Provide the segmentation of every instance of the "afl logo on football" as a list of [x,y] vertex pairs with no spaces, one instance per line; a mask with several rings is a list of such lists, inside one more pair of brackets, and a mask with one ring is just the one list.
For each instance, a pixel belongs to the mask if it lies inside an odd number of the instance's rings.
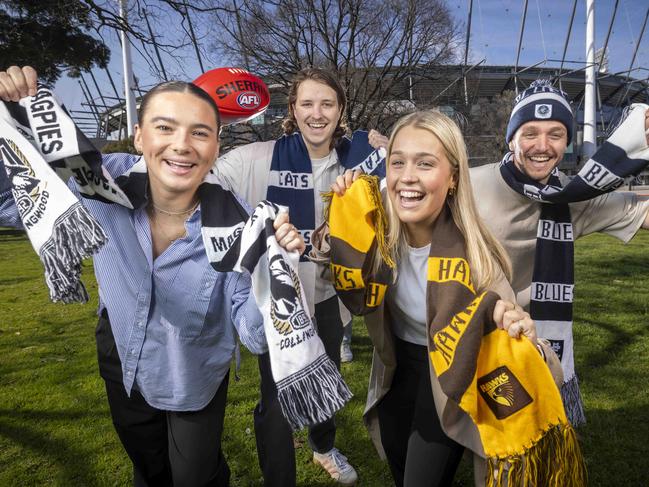
[[260,96],[256,93],[247,91],[242,93],[237,96],[237,104],[241,107],[245,109],[254,109],[258,107],[261,103]]

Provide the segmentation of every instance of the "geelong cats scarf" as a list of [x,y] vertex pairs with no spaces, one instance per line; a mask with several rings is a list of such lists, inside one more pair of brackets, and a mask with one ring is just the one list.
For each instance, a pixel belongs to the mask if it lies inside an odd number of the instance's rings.
[[[311,160],[301,134],[297,132],[290,135],[285,135],[278,139],[274,146],[271,164],[267,197],[269,201],[290,207],[291,221],[306,237],[307,248],[302,257],[301,261],[307,261],[307,256],[311,248],[309,237],[315,228],[314,184],[313,179]],[[346,169],[360,169],[367,174],[374,174],[381,177],[385,177],[384,150],[375,150],[368,144],[368,133],[364,131],[355,131],[351,140],[346,137],[341,138],[335,149],[340,165]]]
[[537,230],[537,239],[531,292],[530,313],[537,325],[539,336],[548,339],[561,359],[565,382],[561,390],[568,417],[574,426],[586,422],[577,377],[574,369],[573,334],[574,245],[569,203],[587,200],[613,190],[623,184],[624,178],[638,173],[646,166],[649,155],[644,132],[645,105],[635,105],[625,114],[626,118],[602,146],[567,185],[563,188],[555,169],[545,185],[536,182],[518,170],[513,160],[513,153],[506,154],[499,169],[504,180],[515,191],[542,204]]
[[[208,260],[215,269],[222,272],[247,270],[251,274],[255,298],[262,312],[273,372],[283,413],[294,429],[321,422],[329,418],[351,398],[351,394],[332,361],[328,358],[307,312],[302,289],[296,270],[297,256],[291,256],[277,244],[272,223],[279,209],[276,205],[262,202],[250,217],[232,193],[222,188],[210,172],[198,190],[201,209],[202,236]],[[33,242],[50,242],[52,255],[61,259],[62,272],[66,271],[68,262],[80,262],[81,258],[105,242],[105,235],[99,226],[83,208],[60,178],[74,175],[82,195],[134,208],[144,204],[148,181],[145,162],[142,157],[128,172],[112,181],[105,175],[102,180],[101,156],[75,127],[48,90],[40,88],[36,96],[22,99],[19,106],[32,111],[31,118],[9,117],[0,127],[0,152],[17,202],[26,195],[36,199],[43,214],[48,216],[47,225],[28,220],[34,213],[18,209]],[[49,127],[58,137],[60,144],[41,144],[43,131],[39,107],[46,107],[54,113],[45,120],[69,129]],[[61,230],[61,225],[89,233],[96,238],[89,244],[68,228]],[[74,291],[79,276],[78,270],[66,275]],[[16,103],[8,103],[10,110],[4,114],[21,113]],[[70,220],[70,208],[74,209],[75,220]],[[52,238],[61,233],[67,238]],[[32,140],[22,134],[33,134]],[[74,147],[84,150],[75,152]],[[15,128],[19,123],[21,132]]]
[[[566,418],[560,395],[549,370],[534,345],[525,338],[513,339],[493,322],[493,309],[498,296],[491,292],[476,293],[472,283],[471,270],[466,255],[464,238],[454,222],[449,209],[445,206],[434,224],[427,271],[427,295],[428,347],[432,366],[445,396],[459,406],[474,423],[487,460],[488,474],[485,480],[487,486],[585,486],[586,471],[574,430]],[[332,265],[339,265],[335,256],[346,254],[337,250],[342,241],[357,247],[358,231],[349,226],[349,232],[339,232],[337,238],[330,241]],[[367,295],[342,293],[341,298],[350,309],[364,305]],[[366,198],[366,191],[348,192],[341,198],[334,196],[342,206],[358,207],[358,202],[345,199]],[[346,218],[343,211],[330,212],[330,227],[342,229],[334,219]],[[452,438],[462,444],[471,443],[468,438]],[[449,426],[441,418],[442,425],[446,431],[453,431]]]

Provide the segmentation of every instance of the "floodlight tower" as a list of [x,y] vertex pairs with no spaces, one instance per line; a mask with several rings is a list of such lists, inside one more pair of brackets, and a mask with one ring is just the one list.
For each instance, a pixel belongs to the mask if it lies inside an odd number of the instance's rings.
[[586,0],[587,15],[586,38],[586,59],[585,82],[584,105],[584,117],[583,140],[582,152],[583,160],[586,161],[595,153],[597,147],[596,132],[596,93],[595,89],[596,77],[595,48],[595,4],[594,0]]
[[127,118],[127,132],[128,136],[132,136],[134,132],[134,125],[138,122],[136,109],[135,96],[133,90],[134,82],[131,59],[130,46],[126,31],[127,21],[127,0],[119,0],[120,8],[120,14],[123,24],[120,34],[121,39],[124,80],[125,98],[125,102]]

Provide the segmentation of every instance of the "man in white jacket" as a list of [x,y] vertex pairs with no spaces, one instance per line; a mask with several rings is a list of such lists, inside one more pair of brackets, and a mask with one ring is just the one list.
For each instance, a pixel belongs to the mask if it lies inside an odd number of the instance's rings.
[[[285,135],[278,140],[253,143],[235,149],[220,157],[213,170],[230,188],[241,196],[252,206],[265,199],[289,206],[291,221],[301,232],[307,244],[306,256],[310,247],[311,232],[322,223],[324,207],[321,194],[329,190],[336,177],[349,168],[350,154],[360,147],[360,154],[370,154],[373,149],[364,138],[350,140],[344,137],[346,130],[344,119],[346,100],[345,93],[337,78],[328,71],[311,68],[298,72],[289,91],[288,104],[289,114],[283,125]],[[256,437],[260,466],[263,473],[266,487],[290,487],[295,485],[295,458],[292,433],[281,413],[267,355],[260,355],[261,399],[254,412]],[[331,282],[322,277],[322,268],[304,258],[300,262],[299,273],[320,337],[329,356],[339,367],[341,359],[340,350],[343,333],[343,325],[351,321],[350,314],[338,299]],[[334,479],[343,485],[353,485],[357,480],[357,474],[346,458],[334,446],[336,427],[333,419],[309,428],[309,443],[314,452],[314,462],[323,466]],[[371,156],[364,165],[366,173],[381,165],[379,160]]]

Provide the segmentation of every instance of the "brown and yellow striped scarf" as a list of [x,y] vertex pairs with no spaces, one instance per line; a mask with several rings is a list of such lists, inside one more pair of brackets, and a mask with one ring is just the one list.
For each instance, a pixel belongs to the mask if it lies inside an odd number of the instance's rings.
[[[488,463],[486,486],[581,486],[586,484],[586,471],[575,432],[567,420],[558,390],[548,368],[533,344],[524,338],[513,339],[504,331],[498,329],[492,318],[498,296],[492,292],[476,292],[473,286],[463,236],[455,224],[449,209],[445,207],[435,223],[428,264],[427,313],[429,326],[428,347],[432,365],[444,394],[470,416],[476,426]],[[344,303],[353,311],[360,314],[372,311],[385,295],[385,285],[390,281],[383,275],[377,277],[371,265],[374,252],[381,248],[382,239],[376,235],[384,231],[385,225],[374,225],[384,219],[377,185],[363,179],[353,184],[343,197],[333,196],[329,213],[331,261],[335,287]],[[462,438],[453,438],[466,445]]]

